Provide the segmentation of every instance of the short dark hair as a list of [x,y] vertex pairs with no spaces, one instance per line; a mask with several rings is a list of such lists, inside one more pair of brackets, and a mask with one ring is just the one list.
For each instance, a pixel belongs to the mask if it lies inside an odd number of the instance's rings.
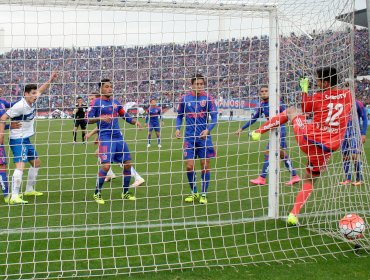
[[24,91],[25,93],[29,93],[33,90],[37,90],[37,85],[35,84],[27,84],[26,86],[25,84]]
[[266,84],[262,84],[261,86],[260,84],[259,91],[263,88],[267,88],[268,90],[269,86]]
[[191,79],[191,84],[195,84],[193,83],[198,79],[203,79],[203,81],[205,81],[205,77],[201,74],[198,73],[198,74],[193,75]]
[[111,81],[111,80],[106,78],[104,79],[103,79],[99,82],[98,86],[99,86],[100,89],[104,83],[112,82]]
[[338,81],[337,78],[337,72],[336,68],[330,67],[325,67],[323,68],[317,69],[316,73],[318,78],[320,80],[329,82],[330,86],[336,86]]
[[81,96],[78,96],[76,100],[84,99],[81,97]]

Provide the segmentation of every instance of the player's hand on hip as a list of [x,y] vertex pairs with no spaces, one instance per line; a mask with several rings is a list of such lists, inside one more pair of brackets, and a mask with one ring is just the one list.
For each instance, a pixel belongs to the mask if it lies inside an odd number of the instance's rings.
[[11,122],[10,123],[10,129],[18,129],[22,127],[22,126],[21,122],[13,121]]
[[109,123],[112,121],[112,118],[108,116],[102,116],[104,117],[100,117],[100,121],[106,122]]
[[180,139],[181,138],[181,134],[180,130],[176,130],[175,135],[177,139]]
[[235,133],[235,136],[236,134],[239,138],[240,137],[242,130],[240,127]]
[[207,130],[202,131],[200,135],[201,140],[202,139],[205,139],[209,134],[209,130],[205,129]]

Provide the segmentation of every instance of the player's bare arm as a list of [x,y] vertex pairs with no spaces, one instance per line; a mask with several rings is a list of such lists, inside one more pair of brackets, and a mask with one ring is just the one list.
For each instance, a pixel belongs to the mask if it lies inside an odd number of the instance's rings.
[[94,129],[85,135],[85,139],[87,140],[98,132],[98,130],[99,129],[95,128]]
[[48,81],[38,88],[37,92],[37,97],[38,97],[49,88],[50,84],[57,79],[58,76],[56,72],[52,72],[52,74]]
[[240,128],[235,132],[235,136],[236,134],[239,138],[242,132],[242,129]]
[[176,138],[179,139],[181,138],[181,134],[180,130],[176,130],[175,135]]
[[4,138],[5,124],[8,119],[9,119],[9,116],[7,114],[3,114],[0,119],[0,143],[1,145],[4,144]]
[[142,129],[142,126],[140,122],[135,119],[133,119],[131,123],[132,124],[136,126],[137,128]]
[[88,121],[89,124],[93,124],[99,121],[101,121],[109,123],[111,122],[113,118],[108,116],[100,116],[102,117],[93,118],[89,118]]

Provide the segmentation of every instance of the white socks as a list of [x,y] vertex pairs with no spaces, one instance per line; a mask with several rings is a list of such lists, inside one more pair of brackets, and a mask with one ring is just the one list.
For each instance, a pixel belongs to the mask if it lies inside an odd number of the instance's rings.
[[38,173],[39,168],[30,167],[29,171],[28,172],[28,176],[26,188],[26,192],[30,192],[34,190],[34,188],[33,188],[36,182],[36,180]]
[[20,188],[22,181],[23,171],[18,169],[15,169],[12,178],[12,199],[18,196]]
[[141,177],[137,171],[135,170],[133,166],[131,168],[131,176],[134,176],[135,180],[142,178]]
[[110,168],[109,171],[108,171],[106,176],[110,177],[115,174],[113,172],[112,169],[113,168]]

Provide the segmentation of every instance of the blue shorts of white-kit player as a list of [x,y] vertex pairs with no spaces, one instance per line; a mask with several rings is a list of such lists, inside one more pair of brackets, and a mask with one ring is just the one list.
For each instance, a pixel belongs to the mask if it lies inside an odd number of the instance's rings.
[[38,154],[30,140],[30,138],[22,138],[18,139],[11,139],[9,140],[9,144],[13,154],[13,159],[14,163],[23,162],[28,162],[34,160],[38,158]]

